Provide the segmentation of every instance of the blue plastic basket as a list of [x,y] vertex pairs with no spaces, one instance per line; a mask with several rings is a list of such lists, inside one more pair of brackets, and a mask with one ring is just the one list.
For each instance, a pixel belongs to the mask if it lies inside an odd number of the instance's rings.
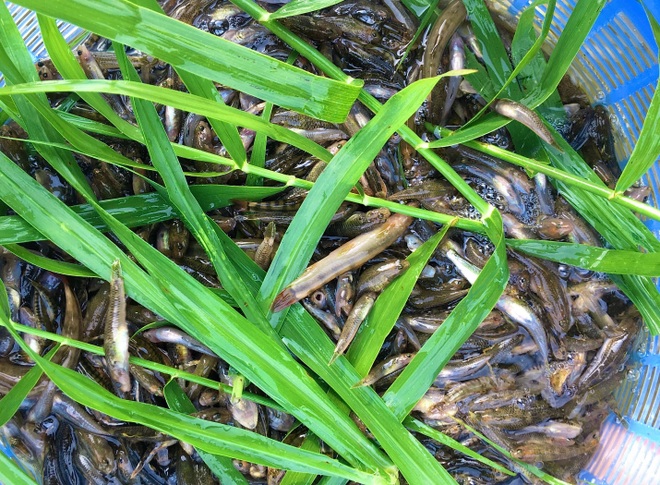
[[[573,80],[583,88],[593,103],[607,107],[613,125],[616,129],[615,138],[616,153],[621,165],[625,164],[631,153],[641,128],[658,80],[658,51],[647,16],[641,3],[631,0],[610,0],[602,11],[569,72]],[[579,476],[580,483],[603,485],[641,484],[645,485],[660,484],[660,337],[649,337],[648,332],[641,332],[628,375],[616,395],[623,422],[611,415],[602,426],[599,449]],[[554,45],[567,21],[576,0],[558,0],[548,43]],[[660,200],[660,164],[656,162],[643,179],[652,189],[651,204],[658,208]],[[527,0],[499,1],[510,15],[516,17],[532,2]],[[646,7],[656,19],[660,19],[660,0],[646,0]],[[660,238],[660,221],[646,221],[647,226]],[[545,6],[538,11],[545,12]]]
[[[574,81],[584,89],[592,103],[607,106],[615,129],[615,153],[623,166],[628,158],[640,131],[658,79],[658,52],[644,8],[635,0],[610,0],[601,13],[569,72]],[[634,484],[647,485],[660,484],[660,339],[643,332],[639,338],[628,376],[617,393],[620,414],[624,417],[623,423],[611,415],[601,428],[601,440],[598,450],[579,476],[581,484],[613,485]],[[34,17],[22,9],[7,2],[36,60],[46,55]],[[551,46],[555,44],[577,0],[558,0],[552,27],[548,41]],[[645,177],[645,183],[653,189],[650,204],[658,207],[660,200],[660,164],[656,163]],[[533,0],[493,0],[491,4],[516,18]],[[60,27],[68,41],[74,39],[81,31],[75,27],[60,22]],[[660,20],[660,0],[646,0],[646,6],[656,19]],[[660,221],[647,221],[647,226],[660,238]],[[0,451],[12,456],[11,450],[0,441]],[[538,7],[542,17],[546,7]]]

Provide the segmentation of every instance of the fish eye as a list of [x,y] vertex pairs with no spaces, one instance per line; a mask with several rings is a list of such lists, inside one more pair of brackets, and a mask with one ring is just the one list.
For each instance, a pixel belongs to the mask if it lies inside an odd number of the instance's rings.
[[217,36],[221,36],[226,33],[229,28],[229,22],[225,19],[220,20],[214,20],[209,23],[209,32]]
[[366,9],[360,9],[355,11],[352,15],[355,19],[367,25],[371,26],[377,24],[377,19],[374,11]]

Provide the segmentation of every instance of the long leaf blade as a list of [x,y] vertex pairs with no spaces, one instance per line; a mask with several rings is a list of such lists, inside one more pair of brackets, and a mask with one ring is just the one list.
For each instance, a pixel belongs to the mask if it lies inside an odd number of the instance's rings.
[[463,343],[490,312],[499,299],[507,284],[509,275],[501,216],[497,210],[489,206],[489,210],[483,218],[487,228],[489,237],[495,245],[495,250],[465,298],[460,301],[440,327],[428,340],[384,395],[383,400],[399,419],[403,420],[426,392],[442,368]]
[[3,453],[0,453],[0,482],[3,483],[15,485],[37,485],[37,482],[26,474],[13,460]]
[[[247,480],[233,465],[232,459],[226,456],[214,455],[202,450],[197,450],[198,454],[220,481],[221,483],[231,485],[240,484],[247,485]],[[176,380],[171,380],[164,386],[163,393],[169,407],[175,411],[188,414],[196,412],[197,410]]]
[[360,375],[365,375],[373,364],[387,336],[390,332],[404,307],[411,292],[418,278],[427,262],[452,225],[448,224],[416,250],[407,258],[410,265],[406,272],[390,284],[380,295],[359,330],[347,353],[347,357]]
[[[343,200],[393,132],[401,126],[419,106],[439,79],[431,78],[414,83],[392,97],[378,114],[344,146],[320,176],[306,198],[284,236],[260,291],[260,298],[269,305],[280,290],[296,276],[300,274],[308,262],[320,237]],[[312,220],[316,222],[312,225],[308,222]]]
[[[581,215],[616,249],[635,251],[641,247],[650,252],[660,252],[660,243],[642,222],[630,211],[608,201],[559,181],[553,182],[562,194]],[[637,306],[652,334],[660,334],[660,295],[651,278],[645,276],[625,275],[616,276],[612,274],[612,279]],[[562,150],[545,149],[553,166],[582,177],[598,184],[603,184],[590,168],[563,139],[558,139]]]
[[[647,112],[639,137],[631,155],[616,185],[615,190],[623,192],[635,183],[639,178],[645,174],[648,170],[657,160],[660,155],[660,138],[658,134],[660,130],[660,78],[654,91],[652,100]],[[656,44],[660,47],[660,25],[653,15],[647,11],[647,16],[651,25]],[[657,61],[660,65],[660,53]]]
[[339,3],[343,0],[293,0],[281,7],[270,15],[270,19],[279,19],[304,14],[325,8]]
[[[253,322],[257,322],[265,332],[270,334],[275,344],[280,344],[278,337],[259,312],[256,302],[245,288],[241,279],[236,277],[229,267],[229,263],[210,221],[192,194],[178,159],[170,143],[154,106],[145,100],[133,99],[133,106],[138,124],[143,132],[147,148],[154,166],[164,180],[168,197],[181,215],[194,236],[209,256],[222,284],[229,292],[244,312]],[[115,51],[124,77],[135,82],[140,79],[120,45],[115,45]]]
[[78,277],[95,277],[96,275],[85,267],[77,264],[60,261],[45,257],[22,247],[16,244],[5,244],[5,249],[32,265],[57,274]]
[[[522,103],[531,108],[535,108],[541,104],[553,94],[562,78],[563,78],[605,4],[605,0],[578,0],[547,64],[542,78],[534,90],[523,98]],[[463,130],[457,130],[453,135],[427,144],[432,148],[437,148],[450,146],[472,140],[503,127],[511,122],[506,118],[489,113],[482,118],[478,123]]]
[[[174,218],[176,213],[171,203],[156,192],[102,201],[99,204],[110,214],[127,227],[134,227],[162,222]],[[192,185],[191,191],[205,212],[231,205],[233,199],[242,200],[258,200],[280,193],[284,188],[274,187],[248,187],[213,185]],[[43,240],[45,236],[22,218],[20,215],[0,216],[0,245],[29,242]],[[101,232],[107,231],[108,227],[90,204],[83,204],[71,207],[72,211]]]
[[[311,116],[329,121],[340,122],[344,120],[361,87],[361,81],[349,84],[315,76],[300,69],[202,31],[166,16],[124,0],[98,0],[91,2],[84,0],[56,0],[45,2],[38,0],[20,0],[15,3],[48,16],[61,19],[121,43],[130,45],[154,56],[176,67],[182,68],[203,77],[232,87],[257,97]],[[112,23],[106,21],[108,12],[112,12]],[[272,83],[273,78],[281,79],[279,83]]]
[[270,137],[279,141],[289,143],[322,159],[327,160],[331,157],[326,150],[307,138],[283,127],[267,122],[262,118],[228,106],[211,103],[205,98],[186,93],[150,85],[128,81],[86,80],[64,80],[58,81],[28,83],[0,88],[0,95],[5,95],[56,92],[104,92],[110,94],[119,94],[147,100],[203,115],[209,118],[228,122],[266,133]]
[[24,344],[13,328],[11,322],[3,315],[0,319],[0,323],[10,331],[22,347],[57,386],[60,390],[80,404],[106,413],[128,422],[134,422],[162,432],[210,453],[226,456],[229,452],[238,458],[275,467],[333,475],[365,482],[371,482],[372,477],[366,473],[355,470],[335,460],[329,459],[325,456],[307,452],[253,432],[190,416],[153,405],[119,398],[94,381],[83,376],[77,372],[55,364],[41,357]]
[[[30,392],[36,385],[43,375],[43,371],[38,366],[34,366],[21,378],[19,382],[14,385],[11,390],[0,399],[0,426],[4,426],[14,415],[18,410],[25,399]],[[48,360],[54,355],[60,346],[54,346],[44,358]]]
[[655,252],[647,253],[625,250],[612,250],[580,244],[550,241],[510,239],[506,241],[508,246],[530,255],[599,272],[624,275],[629,274],[652,277],[660,276],[660,253]]

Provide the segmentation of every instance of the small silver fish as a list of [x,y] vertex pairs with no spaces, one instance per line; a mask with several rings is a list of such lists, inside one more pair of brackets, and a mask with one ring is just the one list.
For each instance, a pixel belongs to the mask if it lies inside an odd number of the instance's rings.
[[492,103],[493,109],[499,114],[503,116],[519,122],[527,127],[540,137],[543,141],[560,150],[560,148],[551,133],[537,113],[522,104],[509,99],[500,99]]
[[116,260],[112,265],[111,270],[110,291],[109,295],[110,303],[105,319],[104,348],[109,374],[116,387],[123,392],[129,392],[131,388],[131,382],[129,370],[129,337],[126,316],[126,300],[124,288],[124,283],[121,272],[120,261]]

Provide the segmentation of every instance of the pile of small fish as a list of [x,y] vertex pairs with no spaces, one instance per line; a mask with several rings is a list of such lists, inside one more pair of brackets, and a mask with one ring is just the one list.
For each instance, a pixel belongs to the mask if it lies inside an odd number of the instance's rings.
[[[638,312],[606,276],[509,251],[510,283],[492,312],[443,369],[412,414],[482,454],[520,472],[520,467],[479,440],[460,423],[467,423],[518,458],[570,481],[597,447],[599,426],[610,411],[612,394],[625,375],[628,352],[642,323]],[[203,344],[172,325],[136,332],[161,317],[125,298],[119,265],[114,265],[112,281],[69,278],[42,270],[1,249],[1,277],[8,291],[13,321],[105,347],[105,357],[81,351],[56,352],[52,360],[98,382],[121,397],[163,406],[164,375],[127,362],[127,354],[175,367],[231,385],[241,378]],[[120,421],[81,406],[60,393],[48,380],[42,380],[0,435],[22,463],[45,483],[153,483],[208,484],[217,482],[193,448],[147,428]],[[337,343],[333,359],[344,353],[381,291],[408,268],[407,257],[439,230],[437,225],[383,209],[343,203],[317,248],[313,264],[274,300],[274,312],[299,301]],[[416,79],[464,67],[467,48],[479,59],[480,51],[461,1],[451,1],[404,60],[404,53],[418,26],[398,0],[349,0],[324,10],[282,20],[287,27],[310,42],[349,74],[366,80],[366,89],[382,102]],[[482,235],[454,230],[427,263],[374,368],[360,383],[384,391],[468,291],[493,248]],[[463,146],[440,149],[439,154],[487,201],[502,212],[507,238],[567,240],[599,247],[601,239],[554,190],[542,175],[530,180],[524,171]],[[462,217],[479,218],[477,211],[421,157],[395,134],[359,180],[365,194]],[[262,268],[267,269],[284,232],[307,193],[294,187],[263,202],[236,201],[234,205],[209,214]],[[284,61],[290,55],[287,46],[231,3],[216,0],[162,1],[162,7],[174,18]],[[201,418],[241,427],[299,446],[307,431],[289,415],[244,398],[181,382]],[[610,186],[618,175],[606,110],[589,107],[581,92],[569,86],[562,91],[568,118],[562,133]],[[208,287],[221,287],[208,258],[180,220],[136,228],[136,232]],[[435,90],[410,125],[420,132],[425,121],[459,128],[483,106],[483,100],[461,77],[453,77]],[[336,153],[370,118],[369,111],[357,104],[344,124],[332,125],[276,108],[270,121],[300,132]],[[223,156],[225,151],[205,117],[161,105],[160,112],[170,140]],[[114,166],[77,154],[77,159],[99,200],[149,192],[150,188],[141,178]],[[66,204],[81,203],[73,190],[37,155],[28,152],[24,143],[1,139],[1,150]],[[497,483],[508,477],[420,435],[425,445],[462,484]],[[271,141],[267,150],[267,168],[314,182],[327,164],[297,149]],[[0,396],[6,394],[34,365],[4,328],[0,328]],[[118,78],[118,65],[105,39],[93,37],[76,51],[89,78]],[[171,67],[141,52],[129,52],[144,82],[184,90],[183,83]],[[531,111],[516,103],[501,99],[493,109],[521,121],[549,143]],[[252,483],[278,484],[284,472],[236,460],[235,465]],[[257,115],[264,109],[264,102],[220,85],[226,103]],[[145,148],[137,143],[103,137],[103,141],[130,159],[149,161]],[[193,179],[191,183],[245,184],[245,174],[236,172]],[[134,119],[128,98],[108,94],[107,100],[126,120]],[[481,139],[508,150],[514,144],[503,128]],[[56,260],[68,258],[57,248],[42,241],[28,248]],[[23,337],[32,349],[44,355],[52,346],[47,340],[25,333]],[[43,80],[60,78],[53,64],[47,59],[36,64]],[[216,171],[217,165],[181,160],[186,171]],[[95,119],[97,114],[81,101],[70,107],[71,113]],[[14,122],[1,127],[2,136],[28,137]],[[239,134],[249,150],[256,133],[244,129]],[[648,192],[640,187],[632,194],[642,199]],[[304,58],[295,63],[309,69]]]

